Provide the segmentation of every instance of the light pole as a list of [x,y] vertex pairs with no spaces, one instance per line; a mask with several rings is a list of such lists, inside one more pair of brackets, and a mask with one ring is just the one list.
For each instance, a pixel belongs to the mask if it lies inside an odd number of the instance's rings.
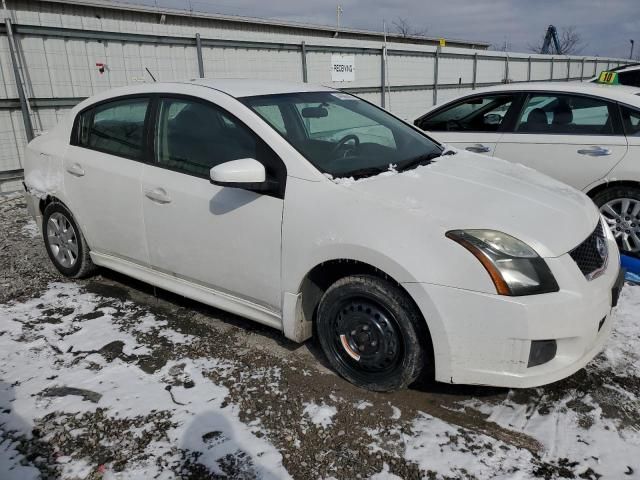
[[628,58],[632,59],[633,57],[634,43],[635,43],[633,39],[630,39],[631,48],[630,53],[630,57]]

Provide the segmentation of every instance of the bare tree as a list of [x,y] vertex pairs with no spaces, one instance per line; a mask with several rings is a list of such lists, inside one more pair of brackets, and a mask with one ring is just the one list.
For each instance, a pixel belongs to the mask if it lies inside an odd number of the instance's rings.
[[428,30],[427,28],[422,29],[414,28],[407,19],[399,17],[396,20],[392,22],[396,32],[403,37],[421,36],[425,36]]
[[[581,35],[574,26],[569,26],[567,27],[561,27],[558,31],[558,38],[561,54],[569,55],[581,53],[587,46],[583,40]],[[542,49],[544,42],[544,38],[539,42],[529,44],[529,49],[535,53],[542,53]]]

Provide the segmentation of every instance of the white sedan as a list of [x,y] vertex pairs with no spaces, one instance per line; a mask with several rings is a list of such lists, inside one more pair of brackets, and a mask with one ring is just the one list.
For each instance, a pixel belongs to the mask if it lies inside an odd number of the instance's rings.
[[413,123],[446,144],[523,164],[564,182],[588,194],[600,209],[623,250],[638,255],[640,251],[640,88],[586,83],[563,83],[562,82],[503,85],[482,89],[433,108]]
[[423,373],[444,382],[526,387],[556,381],[580,369],[601,350],[612,324],[610,313],[618,298],[620,283],[618,250],[610,231],[587,196],[530,169],[462,151],[448,151],[415,128],[367,102],[332,89],[280,82],[196,80],[184,83],[157,83],[113,90],[81,102],[54,130],[33,140],[27,147],[25,178],[29,208],[41,226],[47,252],[60,273],[70,277],[86,276],[97,266],[110,268],[157,286],[279,329],[288,338],[301,343],[315,333],[330,363],[343,377],[362,387],[384,392],[408,386]]

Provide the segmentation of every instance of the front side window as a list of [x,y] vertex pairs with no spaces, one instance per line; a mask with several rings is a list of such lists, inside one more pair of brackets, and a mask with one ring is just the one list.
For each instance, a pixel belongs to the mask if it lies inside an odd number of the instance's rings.
[[135,99],[124,99],[102,104],[87,112],[82,113],[78,122],[78,145],[122,157],[138,159],[142,158],[144,149],[144,125],[149,99],[133,98]]
[[626,136],[640,136],[640,110],[636,110],[625,106],[621,106],[624,128]]
[[[360,177],[373,175],[392,168],[399,170],[414,167],[421,162],[426,162],[442,153],[442,147],[427,137],[388,113],[354,96],[345,93],[325,91],[321,92],[308,92],[248,97],[239,99],[265,120],[320,171],[338,177]],[[282,114],[283,127],[260,112],[276,106]]]
[[605,101],[596,98],[558,94],[547,94],[535,95],[531,94],[528,98],[516,124],[515,130],[519,133],[556,134],[581,135],[610,135],[614,133],[612,121],[614,106]]
[[513,101],[513,95],[490,95],[488,96],[470,98],[438,111],[420,121],[420,128],[427,131],[486,132],[495,132],[499,130]]
[[264,164],[268,175],[276,173],[272,171],[278,168],[278,163],[273,152],[251,131],[232,116],[210,103],[184,99],[168,99],[160,99],[154,141],[156,160],[158,165],[186,173],[207,178],[212,167],[225,162],[245,158],[253,158]]

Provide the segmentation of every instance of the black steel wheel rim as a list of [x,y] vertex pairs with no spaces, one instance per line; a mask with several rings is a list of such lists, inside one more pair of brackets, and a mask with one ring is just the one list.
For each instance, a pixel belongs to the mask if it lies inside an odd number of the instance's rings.
[[354,375],[364,379],[381,376],[395,370],[402,360],[404,352],[404,345],[400,328],[394,315],[382,305],[376,301],[363,297],[350,297],[342,301],[334,311],[332,322],[332,337],[331,348],[336,359]]

